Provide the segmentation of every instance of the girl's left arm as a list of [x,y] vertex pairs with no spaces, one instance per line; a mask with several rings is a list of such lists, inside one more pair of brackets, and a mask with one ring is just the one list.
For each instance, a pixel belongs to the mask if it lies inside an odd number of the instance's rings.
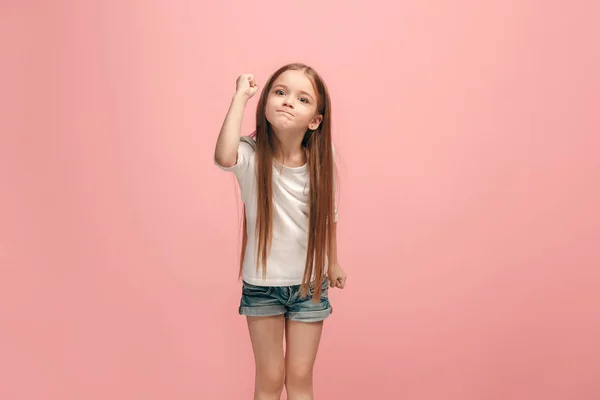
[[[333,262],[329,263],[328,269],[328,273],[330,282],[330,287],[336,287],[342,289],[345,287],[346,279],[346,275],[345,273],[339,264],[337,248],[337,237],[335,242],[334,240],[334,247],[333,251],[334,257]],[[337,229],[337,221],[335,225]]]

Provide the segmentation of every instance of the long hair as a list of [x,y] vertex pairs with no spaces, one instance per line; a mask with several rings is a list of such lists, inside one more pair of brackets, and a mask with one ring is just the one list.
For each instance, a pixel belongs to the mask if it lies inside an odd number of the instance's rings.
[[[318,303],[322,290],[322,282],[325,275],[325,263],[336,263],[336,225],[334,221],[335,213],[335,167],[331,131],[331,103],[327,87],[322,79],[315,70],[304,64],[295,63],[286,65],[277,70],[266,82],[257,105],[255,138],[256,142],[257,215],[256,220],[256,236],[257,240],[256,269],[262,268],[263,277],[266,273],[266,264],[272,241],[273,209],[272,175],[274,146],[277,139],[266,117],[265,107],[273,82],[286,70],[302,70],[313,84],[317,97],[317,111],[324,117],[316,130],[307,130],[302,141],[302,146],[305,152],[308,166],[310,187],[309,198],[309,220],[306,264],[300,291],[301,296],[307,296],[311,279],[314,273],[315,281],[312,301]],[[243,213],[243,233],[240,277],[242,273],[244,256],[248,239],[245,207]]]

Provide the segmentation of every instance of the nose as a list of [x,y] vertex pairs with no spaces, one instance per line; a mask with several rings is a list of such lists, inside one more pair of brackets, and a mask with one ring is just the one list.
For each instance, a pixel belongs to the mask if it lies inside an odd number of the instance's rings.
[[294,107],[293,102],[293,98],[291,97],[286,97],[283,103],[284,106],[287,106],[293,109]]

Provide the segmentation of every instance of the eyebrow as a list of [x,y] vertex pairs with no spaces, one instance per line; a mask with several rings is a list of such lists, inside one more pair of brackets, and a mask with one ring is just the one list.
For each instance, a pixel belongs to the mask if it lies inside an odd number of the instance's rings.
[[[273,87],[274,88],[280,87],[283,88],[287,90],[289,88],[285,85],[282,84],[278,84]],[[308,93],[304,91],[300,91],[301,94],[305,94],[306,95],[312,99],[313,99],[313,96]]]

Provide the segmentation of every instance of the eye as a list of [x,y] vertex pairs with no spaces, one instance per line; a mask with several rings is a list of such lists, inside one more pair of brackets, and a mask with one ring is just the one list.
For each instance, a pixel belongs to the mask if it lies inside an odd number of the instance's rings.
[[277,95],[283,95],[285,94],[283,90],[279,89],[276,89],[275,92]]
[[309,103],[309,100],[307,98],[303,97],[299,99],[301,100],[300,101],[307,104]]

